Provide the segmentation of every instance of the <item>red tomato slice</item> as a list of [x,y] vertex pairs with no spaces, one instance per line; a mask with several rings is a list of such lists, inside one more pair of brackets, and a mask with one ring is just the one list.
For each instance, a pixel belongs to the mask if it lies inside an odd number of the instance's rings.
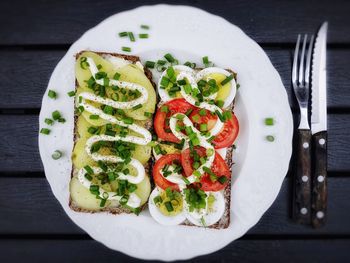
[[239,124],[237,119],[235,115],[233,114],[232,113],[232,118],[226,121],[223,128],[220,132],[221,133],[217,134],[212,142],[214,145],[215,149],[218,149],[226,147],[232,146],[234,142],[238,135],[239,129]]
[[172,134],[174,133],[167,131],[171,128],[166,124],[166,119],[169,118],[176,113],[186,113],[188,110],[196,108],[195,107],[182,98],[178,99],[175,99],[168,102],[163,105],[167,107],[168,108],[168,112],[162,112],[160,107],[157,112],[155,116],[154,123],[155,132],[159,138],[164,140],[176,143],[180,142],[181,141]]
[[[228,166],[222,157],[215,151],[215,156],[214,161],[210,170],[218,177],[224,176],[228,179],[224,183],[220,183],[218,180],[214,181],[211,180],[209,174],[204,174],[202,177],[200,182],[201,184],[200,188],[204,191],[219,191],[225,188],[228,183],[231,174],[230,170]],[[193,159],[190,155],[190,149],[188,148],[182,152],[181,157],[181,161],[185,175],[189,176],[193,173],[193,169],[192,165],[193,163]],[[196,147],[195,150],[201,157],[206,155],[206,149],[201,147]]]
[[153,167],[153,178],[156,185],[165,190],[169,187],[173,190],[179,191],[179,189],[178,185],[171,182],[166,179],[161,173],[161,171],[166,164],[170,165],[175,161],[181,162],[181,154],[167,154],[158,159]]

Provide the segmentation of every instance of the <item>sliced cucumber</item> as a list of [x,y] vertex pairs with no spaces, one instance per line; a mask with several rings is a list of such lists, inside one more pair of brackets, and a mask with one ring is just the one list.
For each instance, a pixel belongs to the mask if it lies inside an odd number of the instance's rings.
[[[95,195],[91,194],[89,189],[86,188],[81,184],[76,176],[75,176],[71,178],[70,187],[70,195],[73,202],[80,208],[90,210],[97,211],[101,209],[100,204],[101,200],[97,199]],[[107,201],[105,205],[105,206],[109,206],[110,202],[111,201]]]
[[141,205],[145,204],[148,200],[148,198],[150,194],[151,190],[151,186],[149,177],[150,176],[146,175],[143,181],[138,184],[136,189],[135,192],[141,200]]
[[119,80],[123,81],[130,82],[138,84],[142,86],[147,90],[148,94],[148,100],[143,104],[141,108],[134,110],[130,109],[125,111],[128,116],[133,118],[137,120],[145,120],[148,118],[144,114],[145,112],[154,113],[155,109],[156,101],[156,94],[154,88],[151,83],[142,70],[140,70],[137,66],[132,63],[117,70],[121,75]]
[[92,126],[91,125],[88,121],[87,123],[86,119],[81,115],[77,118],[77,122],[76,124],[77,128],[77,132],[79,136],[79,138],[87,138],[91,137],[91,135],[88,131],[88,128]]
[[132,153],[132,157],[138,160],[143,164],[146,164],[150,158],[151,156],[152,150],[151,146],[148,146],[136,145],[135,149]]

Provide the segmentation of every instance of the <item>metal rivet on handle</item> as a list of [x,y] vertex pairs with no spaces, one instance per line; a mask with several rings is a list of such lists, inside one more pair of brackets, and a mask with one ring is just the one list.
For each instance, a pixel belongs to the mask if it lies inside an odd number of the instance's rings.
[[309,143],[305,142],[303,144],[303,148],[306,149],[309,147]]
[[325,139],[321,138],[320,140],[319,138],[319,143],[320,145],[324,145],[325,143]]
[[324,213],[322,211],[318,211],[316,214],[316,215],[318,219],[322,219],[324,217]]
[[301,208],[300,212],[302,212],[300,213],[304,215],[307,214],[308,211],[307,208],[303,207],[305,208]]
[[324,181],[325,177],[324,179],[324,176],[320,175],[317,177],[318,182],[320,182],[320,183]]
[[304,175],[305,176],[301,176],[303,177],[301,178],[303,182],[307,182],[308,180],[308,176]]

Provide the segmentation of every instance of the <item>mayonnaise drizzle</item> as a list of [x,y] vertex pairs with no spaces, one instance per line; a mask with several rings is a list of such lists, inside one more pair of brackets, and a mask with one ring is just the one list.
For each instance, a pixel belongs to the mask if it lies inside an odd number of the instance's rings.
[[[126,127],[143,136],[141,137],[128,135],[124,137],[117,135],[113,136],[105,135],[95,135],[89,138],[86,143],[85,149],[88,155],[95,161],[100,161],[112,163],[123,162],[125,159],[112,155],[102,155],[98,153],[92,153],[91,148],[93,144],[99,141],[121,141],[133,143],[140,145],[147,145],[152,139],[151,133],[146,129],[136,124],[127,124],[113,116],[105,113],[101,110],[86,102],[91,101],[110,106],[119,109],[130,109],[137,105],[146,103],[148,96],[148,92],[143,86],[133,83],[110,79],[109,81],[110,85],[117,85],[118,87],[127,88],[131,90],[137,90],[141,93],[140,97],[134,100],[126,102],[119,102],[107,98],[103,98],[88,92],[83,92],[79,94],[80,100],[77,100],[77,107],[83,106],[84,110],[92,114],[97,115],[101,118],[111,123],[124,127]],[[145,178],[145,169],[141,162],[136,159],[132,158],[129,164],[135,168],[137,172],[137,176],[133,176],[129,174],[118,173],[118,179],[126,180],[133,184],[138,184]],[[90,71],[97,84],[103,85],[104,83],[103,79],[96,79],[95,76],[98,70],[93,60],[89,57],[87,57]],[[135,193],[130,193],[127,205],[131,207],[135,208],[140,206],[141,200]],[[117,196],[115,192],[107,192],[100,188],[100,197],[110,200],[115,200],[120,201],[121,196]],[[78,171],[78,180],[87,188],[91,187],[91,182],[84,177],[86,170],[83,168]],[[97,167],[91,167],[96,175],[103,172],[101,168]]]

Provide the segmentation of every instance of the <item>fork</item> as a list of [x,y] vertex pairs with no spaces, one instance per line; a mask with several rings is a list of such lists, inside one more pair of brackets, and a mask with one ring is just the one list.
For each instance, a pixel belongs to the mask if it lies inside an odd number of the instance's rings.
[[295,176],[293,182],[293,219],[297,222],[303,224],[310,224],[311,220],[311,132],[309,122],[309,104],[310,82],[310,73],[312,50],[314,36],[311,36],[307,53],[306,52],[306,48],[308,36],[304,34],[301,51],[300,54],[301,35],[298,35],[294,56],[292,71],[292,82],[294,93],[299,105],[300,113],[300,121],[298,129],[297,150],[297,164]]

